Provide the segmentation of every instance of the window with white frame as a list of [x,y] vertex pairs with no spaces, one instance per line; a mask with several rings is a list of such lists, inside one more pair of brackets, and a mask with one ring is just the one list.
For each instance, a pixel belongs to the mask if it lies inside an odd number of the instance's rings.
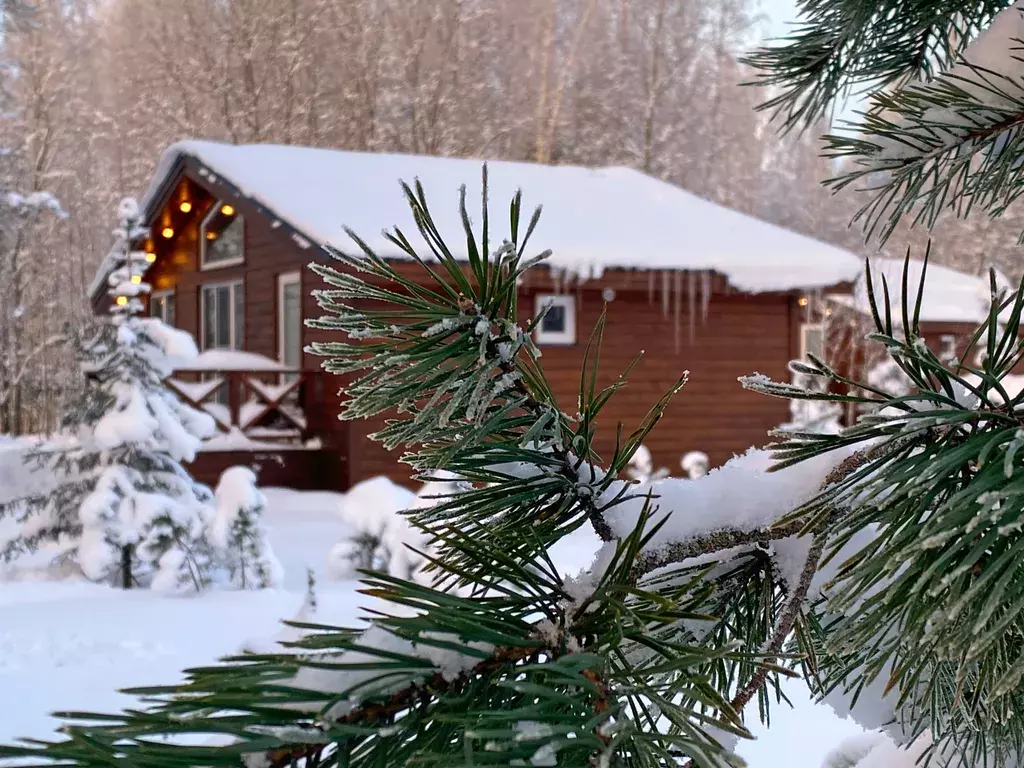
[[166,290],[164,291],[155,291],[150,296],[150,315],[155,318],[159,318],[163,322],[168,325],[174,327],[176,319],[175,308],[175,295],[173,290]]
[[576,343],[576,310],[575,297],[571,295],[540,294],[536,295],[535,312],[539,314],[546,306],[548,310],[535,330],[534,338],[537,344],[558,345],[571,345]]
[[300,369],[302,361],[302,318],[300,273],[294,272],[278,275],[278,354],[280,362],[290,369]]
[[822,324],[818,323],[802,323],[800,331],[800,360],[806,360],[809,353],[814,355],[820,359],[823,359],[824,353],[824,328]]
[[201,289],[201,341],[203,349],[231,349],[240,350],[244,348],[244,295],[243,284],[240,280],[235,282],[204,285]]
[[202,221],[200,233],[201,267],[205,269],[224,267],[239,264],[244,261],[244,220],[231,203],[218,202],[213,205]]

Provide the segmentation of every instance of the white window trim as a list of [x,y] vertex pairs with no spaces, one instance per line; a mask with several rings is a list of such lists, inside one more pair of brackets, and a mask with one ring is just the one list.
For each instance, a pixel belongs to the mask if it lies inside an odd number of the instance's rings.
[[[278,336],[278,361],[285,365],[285,343],[284,302],[284,290],[287,285],[299,285],[300,305],[300,325],[302,320],[301,303],[302,294],[301,283],[301,274],[297,271],[278,274],[277,283],[277,314]],[[301,331],[300,332],[300,348],[299,353],[300,359],[299,368],[301,369],[302,352]]]
[[[160,299],[164,299],[169,297],[175,300],[176,305],[176,291],[173,289],[166,289],[164,290],[152,291],[150,294],[150,316],[152,316],[153,303]],[[167,323],[166,318],[160,317],[162,322]]]
[[237,258],[233,259],[210,263],[206,262],[206,247],[207,241],[205,231],[207,223],[226,203],[222,200],[217,200],[204,217],[200,225],[198,235],[200,242],[199,265],[201,271],[214,270],[239,265],[245,263],[245,220],[236,210],[236,214],[242,219],[243,233],[243,242],[242,255]]
[[799,340],[800,346],[800,351],[799,360],[804,361],[807,359],[807,332],[810,330],[816,330],[822,332],[822,347],[824,348],[825,341],[824,334],[824,323],[800,323],[800,336]]
[[546,305],[550,304],[562,307],[565,311],[566,329],[560,332],[544,331],[539,323],[534,332],[535,343],[553,346],[568,346],[576,344],[576,300],[574,295],[568,294],[537,294],[535,298],[535,316],[541,312]]
[[[206,327],[205,294],[207,289],[216,289],[222,287],[237,286],[237,290],[244,291],[244,280],[231,280],[227,281],[204,283],[199,286],[199,296],[200,330],[199,343],[201,351],[205,351]],[[223,349],[236,350],[235,344],[237,333],[237,329],[234,324],[235,314],[236,290],[229,291],[231,305],[229,311],[231,321],[229,325],[231,337],[229,347],[214,347],[210,349]],[[241,321],[245,322],[244,315]]]

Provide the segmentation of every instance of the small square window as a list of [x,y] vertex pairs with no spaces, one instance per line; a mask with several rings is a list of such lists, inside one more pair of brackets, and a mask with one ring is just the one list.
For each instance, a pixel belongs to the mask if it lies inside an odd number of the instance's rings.
[[576,343],[576,314],[575,297],[570,295],[539,294],[536,298],[535,310],[538,315],[546,306],[549,310],[535,330],[535,340],[538,344],[559,345],[571,345]]

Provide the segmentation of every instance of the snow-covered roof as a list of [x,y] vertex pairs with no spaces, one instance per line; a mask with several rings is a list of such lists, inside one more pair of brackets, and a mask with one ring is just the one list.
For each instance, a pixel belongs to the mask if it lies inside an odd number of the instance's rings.
[[[988,280],[929,262],[927,269],[919,319],[923,322],[956,323],[979,323],[987,317],[989,305],[989,285]],[[904,259],[875,257],[870,260],[873,287],[880,311],[884,312],[883,276],[888,287],[890,310],[895,323],[901,315]],[[840,304],[854,308],[865,314],[870,314],[866,275],[860,274],[851,295],[838,295],[829,297]],[[911,259],[908,272],[908,296],[913,306],[920,283],[923,261]]]
[[[496,237],[507,233],[507,205],[517,189],[523,189],[526,220],[535,205],[544,205],[544,213],[531,242],[536,249],[552,249],[549,266],[586,278],[598,277],[605,268],[709,270],[723,274],[739,291],[760,292],[824,287],[854,279],[860,270],[860,260],[848,252],[710,202],[670,184],[626,167],[590,168],[488,160],[491,222]],[[397,182],[421,180],[435,219],[450,247],[464,243],[458,209],[459,187],[466,184],[471,217],[480,226],[481,160],[354,152],[276,145],[232,145],[203,141],[183,141],[166,149],[142,204],[148,210],[179,157],[193,157],[205,167],[211,178],[224,180],[286,223],[314,243],[351,251],[354,247],[342,228],[349,225],[384,258],[402,255],[380,233],[398,224],[417,246],[415,225]]]

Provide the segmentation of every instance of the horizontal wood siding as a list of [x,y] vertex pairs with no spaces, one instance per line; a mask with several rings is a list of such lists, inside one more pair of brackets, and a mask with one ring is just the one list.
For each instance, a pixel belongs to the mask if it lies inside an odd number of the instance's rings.
[[[767,431],[787,419],[787,403],[742,390],[736,378],[757,371],[778,378],[785,378],[790,344],[788,298],[776,294],[760,297],[723,294],[712,295],[704,322],[697,306],[691,339],[688,302],[682,298],[677,324],[674,300],[667,316],[658,300],[650,301],[646,294],[621,292],[607,306],[607,322],[601,354],[599,386],[609,386],[639,351],[646,353],[629,377],[627,385],[605,407],[595,440],[600,453],[608,457],[614,449],[616,424],[622,423],[626,434],[639,425],[648,411],[686,369],[690,372],[688,383],[670,404],[663,418],[646,442],[656,463],[678,474],[681,455],[692,450],[705,451],[715,466],[752,445],[764,445]],[[599,290],[583,290],[576,293],[579,343],[571,347],[543,346],[541,363],[564,412],[575,413],[586,341],[598,319],[604,302]],[[520,304],[524,314],[533,309],[533,297],[527,293]]]

